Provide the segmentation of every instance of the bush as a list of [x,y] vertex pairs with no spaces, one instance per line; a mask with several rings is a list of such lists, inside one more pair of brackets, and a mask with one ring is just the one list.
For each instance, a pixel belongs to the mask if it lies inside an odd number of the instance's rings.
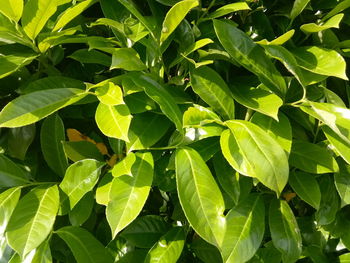
[[350,260],[350,138],[349,86],[346,71],[346,61],[349,56],[350,4],[349,0],[247,0],[243,2],[223,0],[118,0],[2,0],[0,7],[0,152],[0,262],[102,262],[165,262],[243,263],[344,262]]

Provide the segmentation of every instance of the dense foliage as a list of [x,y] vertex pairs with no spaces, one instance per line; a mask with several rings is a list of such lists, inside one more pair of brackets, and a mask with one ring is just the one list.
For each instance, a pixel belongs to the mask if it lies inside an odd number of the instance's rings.
[[0,0],[0,194],[0,262],[45,262],[83,263],[136,262],[169,263],[174,262],[235,263],[350,262],[350,95],[346,67],[350,49],[350,0],[182,0]]

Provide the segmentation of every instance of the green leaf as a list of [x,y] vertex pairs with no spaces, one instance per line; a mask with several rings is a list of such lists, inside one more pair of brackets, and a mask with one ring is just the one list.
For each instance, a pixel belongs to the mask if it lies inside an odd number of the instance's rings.
[[126,145],[128,152],[136,150],[140,150],[149,148],[162,138],[162,136],[166,133],[169,128],[171,123],[165,116],[148,112],[143,113],[135,115],[132,120],[128,135],[129,141]]
[[227,227],[224,240],[221,249],[224,262],[229,263],[243,263],[249,260],[256,252],[260,246],[264,235],[265,227],[265,206],[260,195],[255,194],[249,196],[237,206],[230,210],[226,217]]
[[[136,159],[132,162],[130,172],[126,174],[122,174],[119,176],[114,178],[111,186],[110,195],[110,200],[106,209],[106,216],[112,231],[112,238],[115,238],[116,235],[136,218],[141,211],[146,201],[152,184],[153,176],[153,158],[151,153],[139,153],[135,155]],[[121,162],[127,162],[132,154],[130,154]]]
[[319,186],[317,181],[314,176],[308,173],[300,172],[291,172],[290,175],[289,179],[289,183],[293,189],[302,200],[309,204],[317,210],[319,208],[321,199],[321,194]]
[[108,82],[102,85],[97,85],[96,90],[95,88],[95,93],[100,101],[101,102],[106,105],[112,105],[110,106],[124,104],[123,97],[123,93],[120,87],[111,82]]
[[291,50],[292,53],[295,57],[300,67],[310,72],[322,75],[328,76],[332,76],[347,80],[346,71],[346,63],[344,59],[340,54],[333,50],[323,48],[314,46],[309,47],[301,47]]
[[12,161],[3,154],[0,154],[0,188],[18,186],[24,185],[28,183],[29,183],[29,178],[27,173],[19,167],[18,168],[17,164]]
[[350,7],[350,2],[349,0],[345,0],[340,2],[339,2],[332,10],[325,14],[325,15],[322,19],[323,21],[328,19],[332,17],[346,9]]
[[62,12],[57,21],[52,31],[57,31],[61,30],[71,21],[89,7],[97,2],[97,0],[85,0],[85,1],[78,3]]
[[269,217],[269,225],[271,233],[272,240],[275,247],[282,253],[282,257],[283,263],[291,263],[296,261],[300,257],[302,250],[302,241],[299,228],[296,220],[291,209],[286,201],[274,199],[270,202]]
[[314,23],[303,24],[300,28],[304,33],[315,33],[332,28],[339,28],[339,25],[344,16],[344,14],[338,14],[331,18],[323,24],[319,25]]
[[220,253],[218,249],[214,246],[208,243],[199,237],[196,237],[192,240],[191,245],[191,249],[199,259],[206,263],[214,263],[212,262],[219,263],[223,263],[222,258]]
[[86,141],[73,141],[71,142],[62,142],[64,151],[66,156],[71,160],[74,162],[80,161],[84,159],[95,159],[99,161],[104,161],[104,157],[103,156],[96,146],[96,145],[90,142]]
[[60,109],[76,102],[86,96],[85,92],[79,89],[65,88],[61,88],[59,89],[53,89],[34,92],[29,94],[23,95],[13,100],[4,107],[0,113],[0,127],[19,127],[34,123]]
[[185,242],[186,236],[183,227],[174,227],[163,236],[160,239],[149,251],[145,259],[144,263],[176,263],[180,256],[182,252]]
[[215,114],[211,109],[195,104],[194,103],[194,107],[190,107],[184,112],[183,117],[183,126],[187,128],[190,127],[194,127],[199,128],[204,126],[202,125],[213,123],[222,123],[218,115]]
[[257,125],[265,131],[278,142],[287,154],[289,155],[292,145],[292,127],[288,119],[282,112],[278,112],[278,121],[275,120],[267,116],[260,113],[254,113],[251,119],[251,122]]
[[18,22],[20,19],[22,15],[23,9],[23,0],[3,0],[0,7],[0,12],[2,13],[10,19],[11,19],[16,22]]
[[84,49],[80,49],[74,52],[69,56],[68,57],[78,61],[84,64],[85,63],[99,64],[108,67],[110,66],[112,61],[111,57],[99,51],[93,50]]
[[22,126],[24,127],[11,128],[9,131],[8,138],[7,140],[8,146],[7,150],[9,155],[14,158],[21,159],[19,160],[24,160],[29,147],[33,142],[34,138],[35,138],[36,128],[34,124],[30,124],[32,125]]
[[75,258],[78,263],[113,263],[114,261],[112,257],[107,250],[91,233],[86,230],[82,228],[71,226],[67,226],[61,228],[55,232],[58,236],[64,240],[72,251]]
[[255,110],[271,117],[278,121],[278,113],[279,109],[283,104],[282,99],[276,95],[272,93],[263,85],[259,85],[258,87],[250,86],[243,84],[239,84],[239,86],[236,85],[231,89],[233,94],[234,99],[239,103],[251,109]]
[[178,3],[177,3],[169,10],[163,22],[161,35],[160,40],[160,42],[164,42],[171,34],[186,16],[189,11],[193,8],[199,5],[199,4],[198,0],[185,0]]
[[217,72],[209,67],[204,66],[199,68],[192,70],[190,74],[192,88],[200,97],[203,100],[217,112],[221,115],[226,119],[234,119],[235,108],[234,105],[233,95],[225,82]]
[[20,197],[21,192],[21,188],[17,187],[18,188],[11,188],[5,191],[0,194],[0,236],[4,236],[3,235],[6,229],[10,218],[17,204]]
[[91,214],[92,213],[95,201],[93,192],[91,191],[90,191],[82,197],[78,203],[75,206],[69,213],[69,219],[70,223],[74,226],[79,226],[83,224],[88,219]]
[[340,197],[342,202],[342,206],[344,206],[348,204],[350,204],[350,166],[344,163],[340,162],[340,171],[334,174],[334,179],[335,185]]
[[293,7],[290,14],[290,19],[293,21],[297,16],[301,14],[302,10],[303,11],[310,1],[311,0],[295,0],[293,6]]
[[6,231],[6,235],[9,245],[23,258],[32,250],[38,247],[46,238],[49,234],[53,226],[59,206],[59,194],[57,186],[48,187],[41,186],[33,189],[20,200],[11,217]]
[[174,122],[178,131],[182,132],[182,114],[178,106],[171,95],[166,88],[166,87],[159,83],[151,77],[147,75],[139,74],[131,74],[132,79],[136,85],[144,89],[146,94],[156,102],[160,107],[162,111],[170,120]]
[[106,174],[105,174],[100,181],[96,190],[96,202],[99,204],[106,206],[110,200],[110,192],[113,179],[113,177],[111,173],[110,172]]
[[86,160],[79,161],[69,166],[63,179],[59,186],[69,199],[70,209],[73,209],[74,207],[85,194],[93,189],[99,178],[100,173],[104,163],[91,159],[84,159]]
[[109,137],[125,140],[123,141],[129,141],[128,136],[129,127],[131,122],[132,117],[127,106],[125,105],[115,105],[117,106],[106,105],[100,102],[96,110],[95,119],[98,127],[102,133]]
[[347,254],[343,254],[339,256],[340,263],[349,263],[350,261],[350,253],[345,253]]
[[65,134],[63,121],[58,114],[53,114],[44,120],[43,125],[42,123],[40,135],[41,148],[44,158],[48,165],[54,172],[63,177],[68,166],[67,156],[65,155],[62,143],[65,139]]
[[162,236],[167,232],[169,228],[169,224],[165,222],[163,218],[159,216],[153,215],[147,215],[145,216],[139,217],[135,220],[121,232],[120,236],[124,238],[129,242],[137,247],[144,248],[151,248],[160,238]]
[[25,4],[21,21],[24,30],[29,37],[34,40],[44,27],[46,23],[50,18],[56,11],[61,1],[55,0],[28,0]]
[[282,45],[288,41],[292,38],[295,32],[295,30],[293,29],[288,31],[287,32],[271,41],[269,41],[265,39],[258,41],[256,43],[261,45],[265,45],[278,46]]
[[147,66],[143,63],[139,57],[138,53],[133,49],[131,48],[117,48],[113,53],[111,67],[110,65],[110,69],[119,69],[117,68],[123,69],[129,71],[139,71],[146,70]]
[[308,142],[293,140],[293,142],[290,156],[289,157],[289,164],[306,172],[318,174],[337,172],[339,169],[337,163],[328,150],[317,145]]
[[[33,257],[31,262],[34,263],[50,263],[52,262],[52,258],[49,241],[47,240],[46,239],[35,251],[34,249],[35,253]],[[30,252],[29,256],[31,254]],[[26,263],[26,260],[25,261]]]
[[213,245],[221,245],[224,237],[225,221],[224,212],[225,208],[223,198],[219,188],[211,174],[209,169],[198,152],[190,148],[181,148],[176,151],[176,156],[175,160],[176,166],[176,174],[177,188],[180,202],[187,219],[198,235]]
[[256,178],[262,183],[274,191],[279,195],[282,191],[287,182],[289,170],[287,156],[280,144],[266,132],[258,126],[246,121],[234,120],[236,121],[227,121],[226,123],[230,130],[227,130],[222,133],[220,141],[221,147],[223,154],[232,167],[240,173],[244,175]]
[[226,15],[230,13],[239,11],[244,10],[250,10],[250,8],[246,2],[236,2],[238,3],[233,3],[225,5],[219,8],[210,14],[208,17],[213,19],[214,18],[220,17]]
[[29,54],[30,53],[24,54],[20,54],[13,53],[9,55],[2,54],[1,49],[0,52],[0,79],[5,77],[11,74],[19,69],[24,66],[32,62],[37,56],[35,53]]
[[261,47],[254,43],[253,40],[242,31],[238,29],[234,26],[226,22],[214,20],[214,29],[219,40],[225,49],[236,62],[245,68],[258,76],[262,83],[266,84],[266,87],[275,93],[279,96],[282,96],[286,93],[287,89],[285,82],[283,78],[269,59]]

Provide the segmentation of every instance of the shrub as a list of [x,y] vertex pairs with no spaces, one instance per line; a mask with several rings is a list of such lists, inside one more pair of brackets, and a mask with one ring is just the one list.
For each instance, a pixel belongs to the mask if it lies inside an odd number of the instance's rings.
[[0,8],[0,99],[2,110],[0,114],[0,262],[137,262],[273,263],[312,262],[348,262],[350,258],[350,165],[350,130],[349,89],[346,66],[350,46],[348,38],[350,1],[346,0],[248,0],[244,1],[212,0],[99,0],[2,0]]

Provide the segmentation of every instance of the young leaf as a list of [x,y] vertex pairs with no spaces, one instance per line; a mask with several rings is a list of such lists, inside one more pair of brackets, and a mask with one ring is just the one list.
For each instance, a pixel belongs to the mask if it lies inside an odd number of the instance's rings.
[[260,195],[255,194],[249,196],[230,211],[226,216],[227,226],[223,243],[221,249],[224,262],[231,263],[243,263],[248,261],[256,252],[260,246],[264,235],[265,225],[265,206]]
[[20,19],[22,15],[23,9],[23,0],[3,0],[0,7],[0,12],[2,13],[10,19],[11,19],[16,22],[18,22]]
[[223,16],[233,12],[235,12],[243,10],[250,10],[250,8],[246,2],[236,2],[238,3],[233,3],[225,5],[219,8],[209,15],[209,18],[215,18]]
[[111,82],[108,82],[102,85],[97,85],[95,92],[97,96],[97,97],[103,104],[112,106],[117,105],[124,104],[123,97],[123,93],[120,87]]
[[324,24],[320,25],[314,23],[310,23],[302,25],[300,28],[303,32],[308,33],[315,33],[332,28],[339,28],[339,25],[344,16],[344,14],[338,14],[331,18],[327,21]]
[[160,40],[160,42],[164,42],[171,34],[185,17],[190,10],[195,7],[199,5],[199,4],[198,0],[185,0],[178,3],[177,3],[169,10],[163,22],[161,35]]
[[[112,183],[109,197],[110,199],[106,209],[106,216],[112,231],[112,238],[115,238],[116,235],[136,218],[141,211],[147,199],[153,179],[153,158],[151,153],[141,153],[135,155],[135,160],[131,165],[130,173],[124,173],[119,176],[114,178]],[[121,162],[126,162],[127,157]]]
[[246,121],[237,120],[233,121],[227,121],[226,123],[230,130],[227,130],[222,133],[220,141],[221,147],[223,154],[232,167],[240,173],[244,175],[256,178],[262,183],[274,191],[279,195],[282,191],[287,182],[289,170],[287,156],[283,149],[278,142],[258,126]]
[[129,127],[131,122],[132,116],[129,111],[128,107],[125,105],[117,105],[115,106],[107,105],[103,103],[99,103],[95,114],[95,118],[97,125],[103,134],[110,137],[124,140],[125,141],[129,141],[128,136]]
[[29,183],[29,178],[27,173],[19,167],[18,167],[16,163],[13,162],[3,154],[1,152],[0,157],[0,188],[18,186],[24,185],[28,183]]
[[176,151],[175,166],[176,164],[176,174],[177,188],[181,206],[185,214],[187,219],[196,232],[205,240],[214,245],[221,245],[223,240],[225,228],[225,218],[223,214],[225,208],[223,198],[219,188],[211,174],[209,169],[198,152],[190,148],[181,148]]
[[64,125],[62,120],[58,114],[54,114],[45,119],[41,127],[40,137],[41,145],[41,149],[45,160],[49,166],[54,172],[63,177],[68,166],[67,158],[65,155],[62,143],[65,140]]
[[48,236],[53,226],[59,206],[59,194],[57,186],[56,185],[49,187],[41,186],[33,189],[21,199],[13,212],[6,230],[6,235],[9,245],[23,258],[32,250],[38,247]]
[[282,259],[284,263],[290,263],[294,262],[299,259],[302,251],[302,241],[299,228],[296,220],[291,209],[286,201],[275,199],[271,201],[269,212],[269,223],[271,234],[272,240],[274,245],[282,254]]
[[229,23],[216,20],[214,20],[214,29],[219,40],[225,49],[236,62],[258,76],[261,81],[266,85],[266,87],[281,97],[286,93],[287,89],[285,82],[283,78],[261,48],[253,42],[253,40],[242,31],[238,29]]
[[99,178],[100,173],[104,163],[91,159],[84,159],[86,160],[79,161],[69,166],[63,179],[59,186],[69,199],[70,209],[73,209],[74,207],[85,194],[93,189]]
[[186,236],[183,227],[174,227],[168,232],[163,236],[160,239],[149,251],[145,259],[144,263],[176,263],[180,256],[184,246]]
[[3,235],[6,229],[10,218],[17,204],[20,197],[21,191],[21,189],[17,187],[18,188],[11,188],[5,191],[0,194],[0,236],[4,236]]
[[20,127],[34,123],[60,109],[76,102],[86,96],[85,92],[79,89],[63,88],[58,89],[52,89],[34,92],[29,94],[23,95],[13,100],[4,107],[0,113],[0,127]]
[[71,226],[65,226],[54,232],[64,240],[72,251],[75,258],[78,263],[113,263],[114,261],[112,257],[107,250],[91,233],[86,230],[82,228]]
[[200,97],[202,99],[218,113],[226,119],[234,119],[234,114],[235,110],[233,97],[232,93],[225,82],[217,72],[209,67],[204,66],[199,68],[192,70],[190,74],[192,88]]

